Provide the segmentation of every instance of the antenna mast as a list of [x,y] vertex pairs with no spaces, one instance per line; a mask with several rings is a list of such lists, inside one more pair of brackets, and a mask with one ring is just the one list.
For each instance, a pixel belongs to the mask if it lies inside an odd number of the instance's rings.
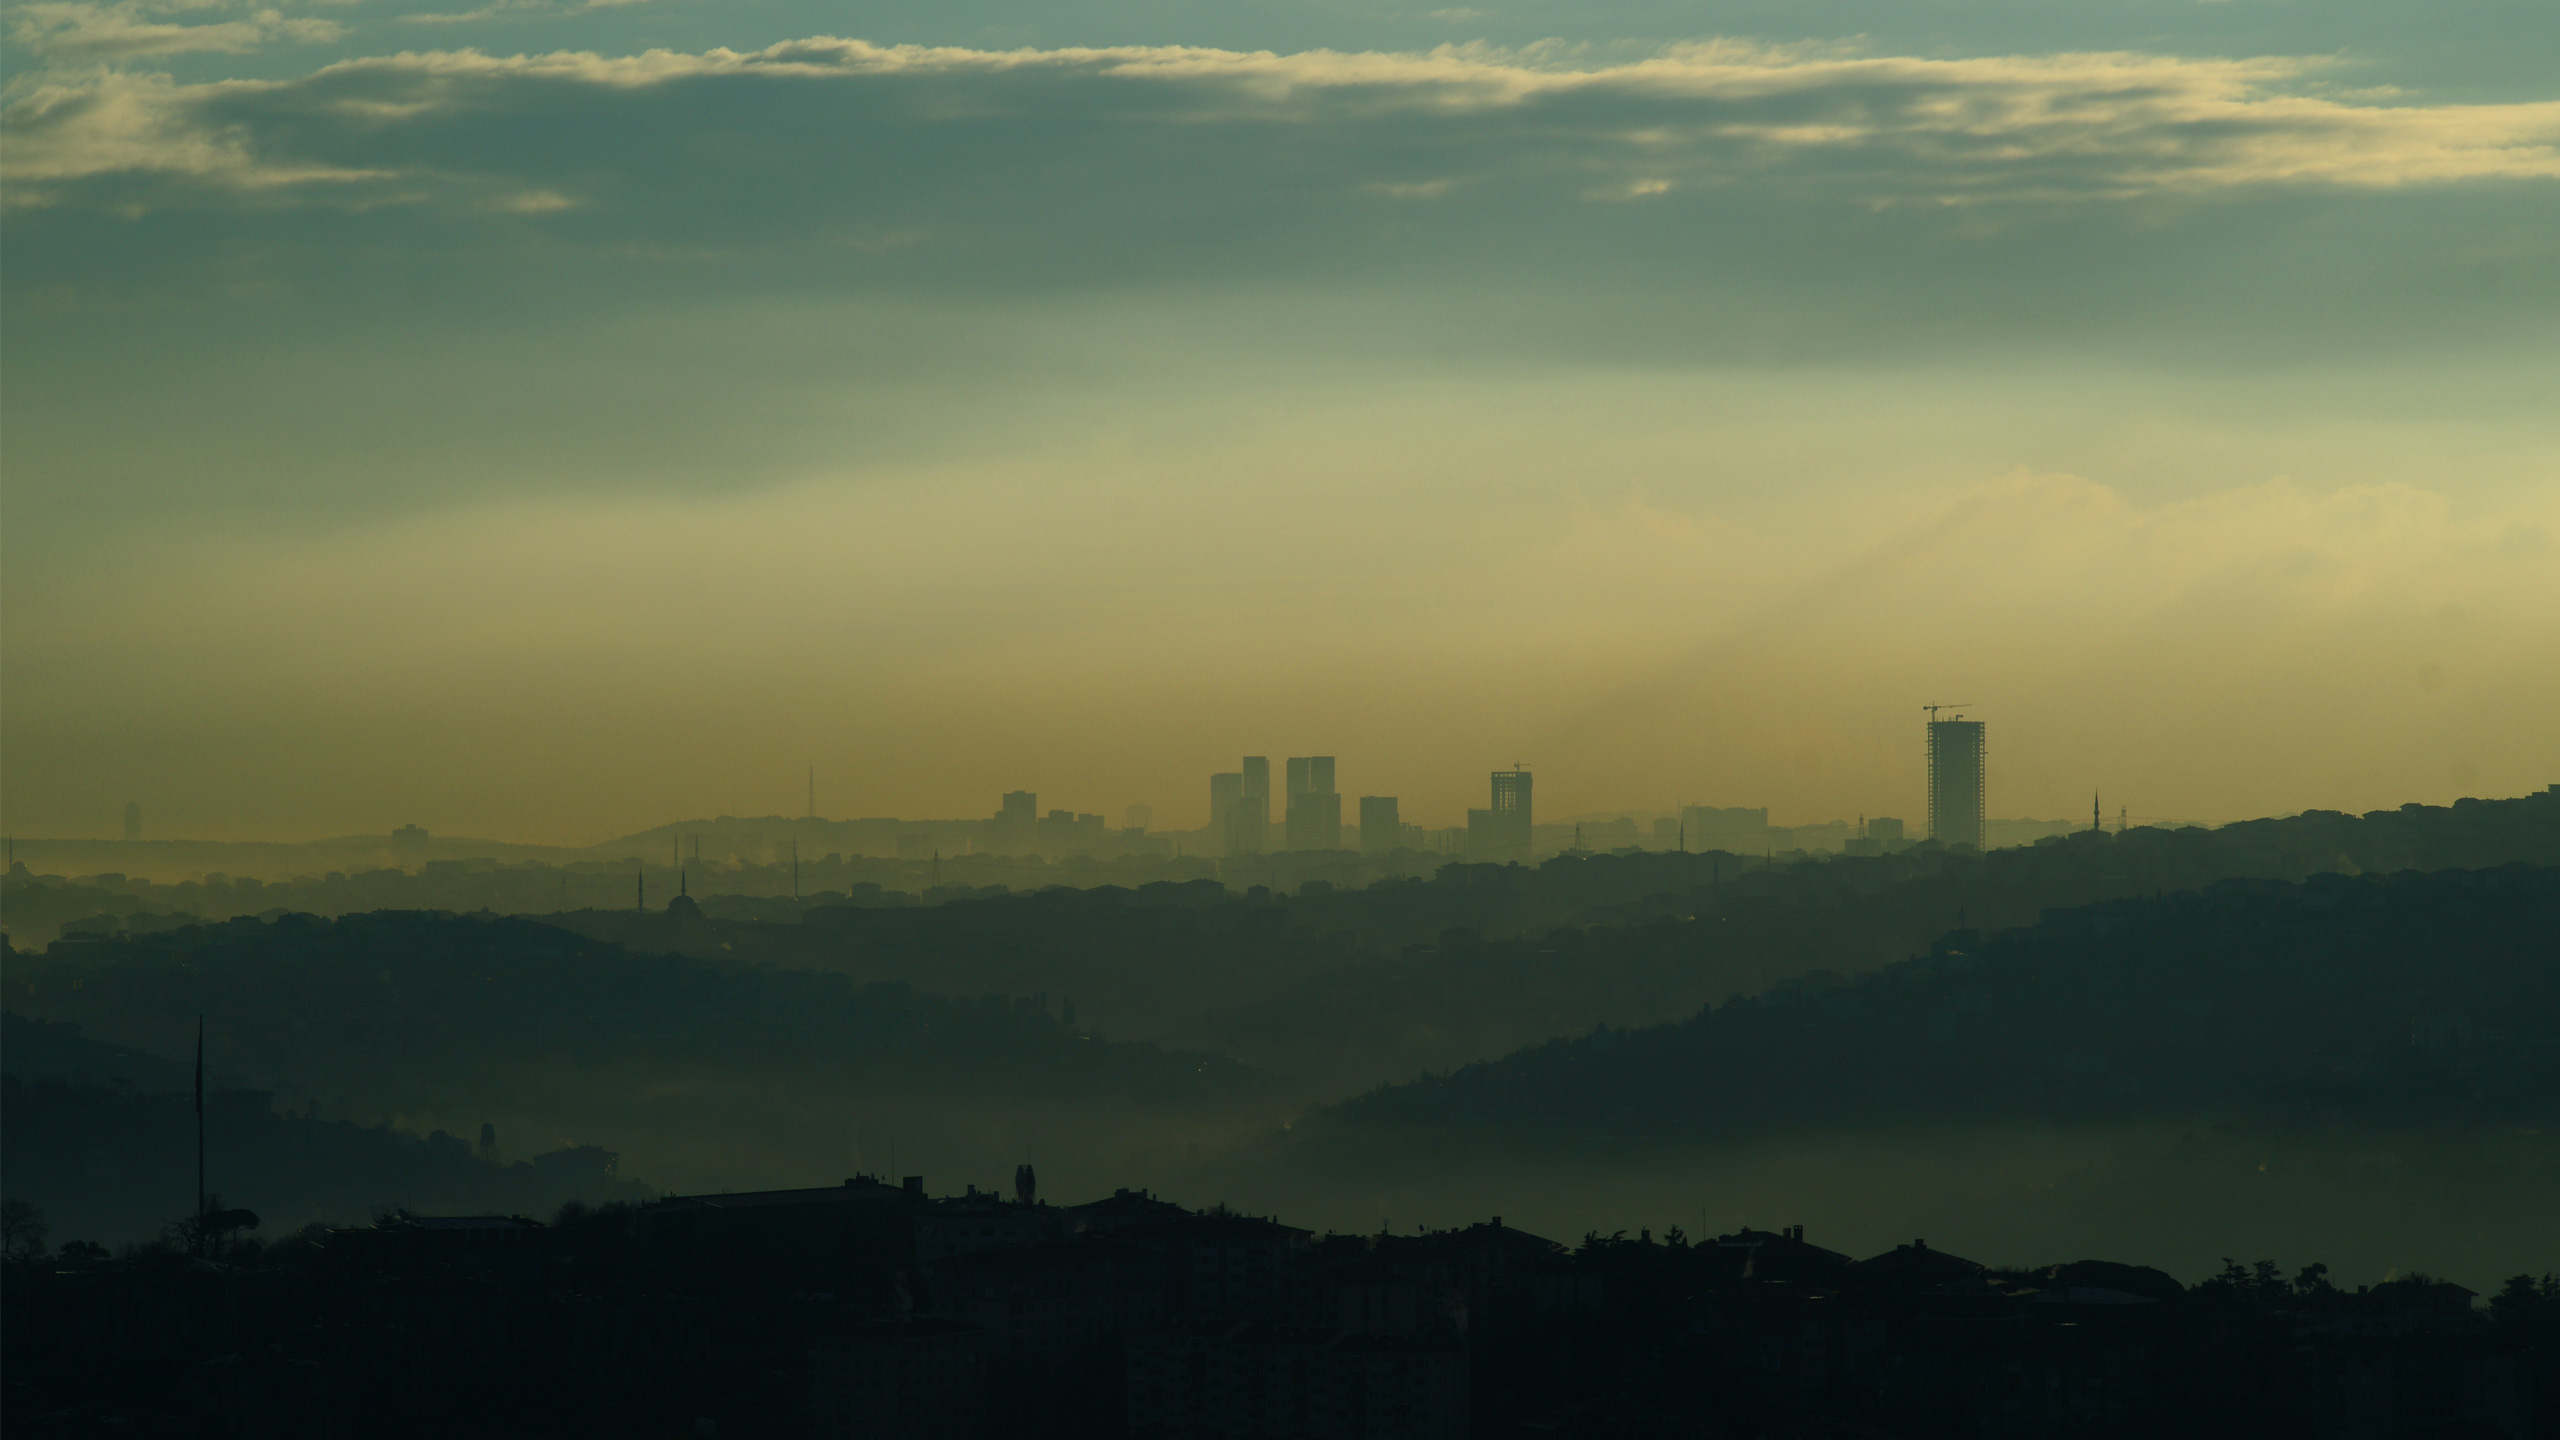
[[206,1241],[206,1223],[205,1153],[206,1148],[204,1094],[204,1019],[200,1013],[197,1040],[194,1079],[194,1106],[198,1133],[194,1249],[200,1257],[203,1253]]

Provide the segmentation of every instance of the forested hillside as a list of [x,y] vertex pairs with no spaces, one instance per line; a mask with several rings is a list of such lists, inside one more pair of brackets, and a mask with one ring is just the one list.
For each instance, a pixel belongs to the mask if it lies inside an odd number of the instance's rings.
[[2300,884],[2230,880],[2198,892],[2073,908],[2016,931],[1950,933],[1931,954],[1858,977],[1832,975],[1713,1006],[1678,1024],[1557,1039],[1498,1061],[1382,1089],[1337,1108],[1344,1122],[1536,1132],[1576,1145],[1747,1134],[1756,1130],[2032,1119],[2083,1121],[2267,1111],[2393,1122],[2538,1126],[2560,1121],[2560,869],[2513,866],[2494,870],[2319,878]]
[[1043,992],[1072,998],[1085,1022],[1118,1036],[1221,1052],[1336,1094],[1501,1055],[1560,1034],[1658,1023],[1801,976],[1863,973],[1925,951],[1945,931],[2026,926],[2048,909],[2197,889],[2230,878],[2296,880],[2313,875],[2560,862],[2560,795],[2406,808],[2357,817],[2322,812],[2208,829],[2089,832],[2027,848],[1963,856],[1924,846],[1893,855],[1770,865],[1758,856],[1668,853],[1561,857],[1537,866],[1448,865],[1432,880],[1235,895],[1213,882],[1038,892],[909,908],[813,907],[797,924],[749,920],[756,908],[710,900],[701,918],[596,910],[557,922],[632,947],[755,959],[957,994]]
[[[1713,1004],[1671,1024],[1587,1031],[1328,1106],[1231,1157],[1208,1183],[1302,1211],[1445,1221],[1465,1196],[1494,1190],[1533,1225],[1589,1214],[1644,1214],[1697,1231],[1807,1221],[1851,1249],[1923,1235],[1980,1256],[2022,1257],[2078,1235],[2142,1263],[2193,1271],[2237,1247],[2369,1268],[2515,1266],[2560,1250],[2560,868],[2248,881],[2076,908],[2008,932],[1949,932],[1925,954],[1860,976],[1830,971]],[[1472,947],[1488,969],[1568,965],[1656,934],[1653,927],[1559,943],[1521,941]]]
[[857,1168],[962,1166],[993,1181],[1017,1162],[1069,1151],[1100,1167],[1132,1145],[1181,1148],[1241,1124],[1271,1123],[1288,1097],[1269,1079],[1219,1057],[1114,1041],[1065,1022],[1059,1003],[1036,996],[949,996],[807,970],[634,952],[524,920],[390,913],[325,920],[240,921],[149,936],[62,944],[11,963],[11,1008],[80,1025],[91,1036],[169,1057],[186,1053],[202,1014],[212,1068],[236,1084],[274,1092],[286,1111],[474,1135],[483,1122],[548,1149],[600,1143],[670,1189],[837,1180]]
[[[620,1173],[616,1154],[595,1146],[531,1147],[494,1134],[488,1146],[441,1131],[421,1135],[379,1126],[276,1112],[270,1092],[231,1087],[217,1075],[206,1097],[207,1182],[226,1204],[257,1214],[268,1239],[313,1221],[345,1223],[386,1208],[546,1215],[571,1199],[593,1203],[644,1198],[650,1189]],[[197,1131],[188,1068],[86,1039],[73,1026],[27,1020],[13,1013],[0,1017],[7,1071],[0,1075],[0,1168],[6,1171],[9,1198],[31,1202],[55,1219],[58,1239],[119,1244],[147,1239],[193,1209]]]

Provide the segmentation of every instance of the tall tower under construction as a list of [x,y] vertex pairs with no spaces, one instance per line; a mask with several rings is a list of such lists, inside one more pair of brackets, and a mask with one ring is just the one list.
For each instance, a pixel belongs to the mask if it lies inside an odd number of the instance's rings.
[[1962,845],[1983,849],[1986,830],[1985,779],[1985,724],[1979,721],[1932,718],[1928,723],[1928,818],[1930,838],[1950,847]]
[[1526,863],[1533,858],[1532,773],[1523,765],[1510,770],[1491,772],[1490,808],[1468,811],[1469,849],[1474,858],[1485,861]]

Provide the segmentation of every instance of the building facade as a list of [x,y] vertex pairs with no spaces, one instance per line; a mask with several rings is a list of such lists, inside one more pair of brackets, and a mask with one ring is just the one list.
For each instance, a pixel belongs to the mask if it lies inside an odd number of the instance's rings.
[[1341,798],[1335,786],[1335,757],[1329,756],[1288,758],[1285,821],[1285,848],[1292,851],[1341,849],[1342,827]]
[[1929,838],[1947,846],[1969,846],[1979,851],[1986,841],[1986,739],[1984,722],[1959,719],[1937,720],[1928,721],[1928,784]]
[[1369,854],[1383,854],[1393,850],[1401,843],[1403,829],[1400,817],[1398,797],[1364,796],[1359,799],[1359,835],[1362,849]]
[[1533,775],[1524,766],[1490,773],[1490,807],[1469,811],[1468,846],[1470,859],[1491,863],[1527,863],[1532,859],[1533,813]]

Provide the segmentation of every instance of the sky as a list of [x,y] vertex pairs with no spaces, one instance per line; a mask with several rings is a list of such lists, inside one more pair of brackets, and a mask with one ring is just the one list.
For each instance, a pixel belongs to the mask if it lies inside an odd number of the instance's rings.
[[1204,824],[1208,775],[1247,755],[1336,754],[1347,794],[1399,794],[1409,821],[1458,824],[1496,766],[1532,765],[1542,816],[1765,804],[1778,824],[1922,812],[1922,704],[1957,701],[1989,725],[1993,814],[2210,821],[2526,792],[2560,771],[2560,14],[2542,0],[2418,7],[2349,0],[1481,4],[716,0],[36,1],[10,8],[0,72],[0,824],[17,836],[111,836],[136,800],[152,835],[285,840],[392,828],[582,844],[684,816],[798,812],[809,766],[829,815],[984,815],[1016,787],[1052,806]]

